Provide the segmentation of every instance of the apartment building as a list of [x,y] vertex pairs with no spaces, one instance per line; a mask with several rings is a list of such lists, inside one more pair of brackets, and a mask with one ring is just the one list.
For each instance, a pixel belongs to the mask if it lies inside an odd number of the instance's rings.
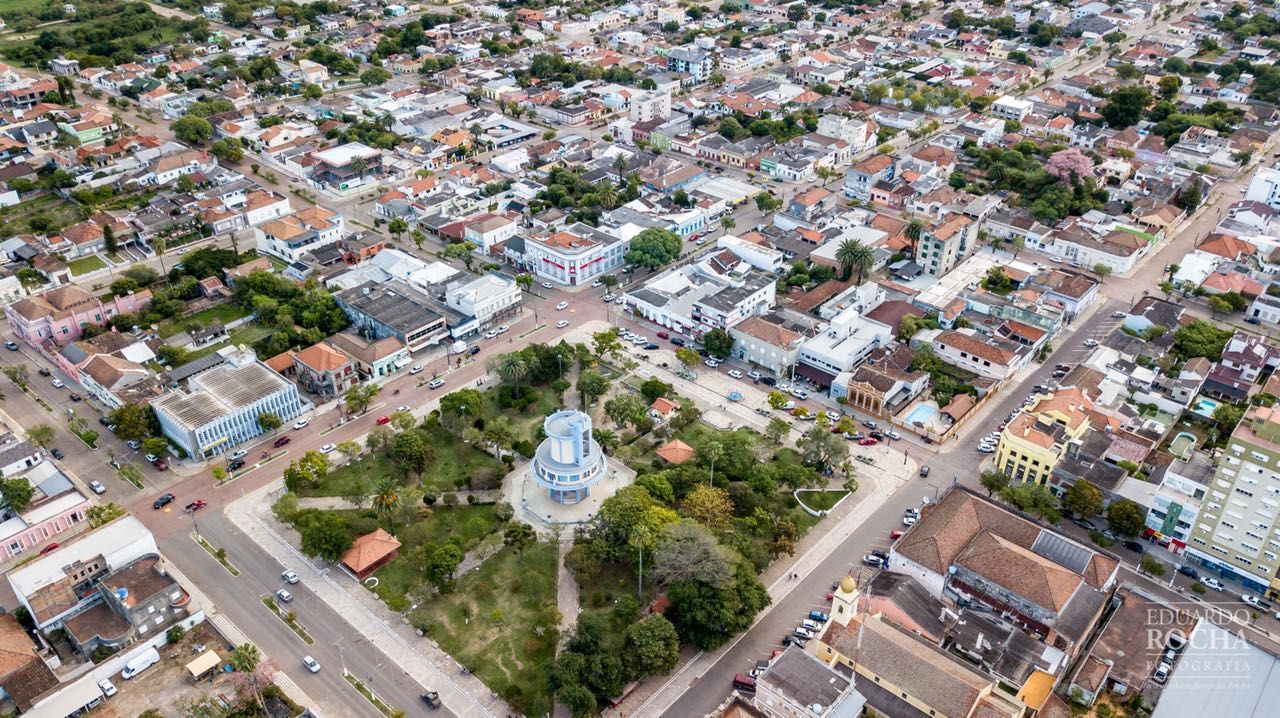
[[972,219],[956,213],[942,223],[926,229],[921,235],[916,258],[916,262],[929,274],[935,276],[943,276],[965,259],[974,247],[975,240],[975,225]]
[[1187,551],[1205,565],[1235,576],[1249,588],[1275,599],[1280,597],[1280,582],[1275,575],[1280,563],[1280,522],[1276,521],[1280,505],[1280,407],[1255,407],[1250,408],[1233,433],[1205,495],[1190,535]]

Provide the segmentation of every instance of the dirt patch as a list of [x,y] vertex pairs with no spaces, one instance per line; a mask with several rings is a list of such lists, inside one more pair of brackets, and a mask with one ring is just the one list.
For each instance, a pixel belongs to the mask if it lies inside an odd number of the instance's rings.
[[234,693],[229,674],[220,673],[193,684],[185,668],[187,664],[206,650],[214,650],[225,659],[229,653],[226,641],[207,622],[195,626],[178,644],[160,648],[161,662],[132,680],[121,680],[118,673],[110,679],[119,692],[105,701],[101,706],[90,714],[96,718],[134,718],[149,709],[154,709],[167,718],[178,718],[184,714],[178,709],[181,703],[201,696],[223,694],[231,697]]

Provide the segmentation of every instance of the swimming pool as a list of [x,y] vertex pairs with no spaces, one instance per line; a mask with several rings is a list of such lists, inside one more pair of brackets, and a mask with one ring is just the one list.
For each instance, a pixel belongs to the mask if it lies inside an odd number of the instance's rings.
[[1197,398],[1193,412],[1207,418],[1211,418],[1214,411],[1221,405],[1218,401],[1201,396]]
[[1197,436],[1188,432],[1179,432],[1170,442],[1169,450],[1171,454],[1184,460],[1188,459],[1197,442]]
[[924,425],[937,411],[936,407],[926,404],[922,404],[913,409],[906,418],[907,423],[912,424],[917,424]]

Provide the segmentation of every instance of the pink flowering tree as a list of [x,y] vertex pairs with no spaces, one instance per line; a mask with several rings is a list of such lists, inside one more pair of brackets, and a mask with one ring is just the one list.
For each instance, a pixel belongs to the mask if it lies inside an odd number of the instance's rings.
[[1072,147],[1053,153],[1045,166],[1046,173],[1064,182],[1075,183],[1086,177],[1092,177],[1093,160],[1086,154],[1077,148]]

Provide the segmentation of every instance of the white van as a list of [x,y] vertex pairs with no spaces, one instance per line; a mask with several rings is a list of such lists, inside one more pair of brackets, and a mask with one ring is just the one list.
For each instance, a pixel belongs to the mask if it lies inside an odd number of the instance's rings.
[[160,656],[158,652],[155,648],[151,648],[139,656],[129,661],[121,674],[122,679],[127,680],[132,678],[154,665],[160,660]]

